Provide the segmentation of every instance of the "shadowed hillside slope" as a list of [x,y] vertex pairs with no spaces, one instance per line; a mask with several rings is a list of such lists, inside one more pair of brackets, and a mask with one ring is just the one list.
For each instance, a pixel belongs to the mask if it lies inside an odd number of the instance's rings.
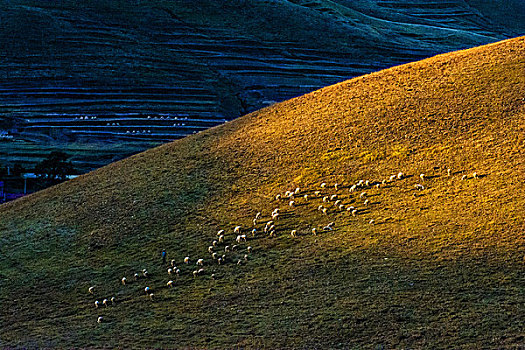
[[[28,197],[0,207],[0,284],[1,312],[0,345],[52,346],[223,347],[442,348],[520,347],[524,344],[525,279],[524,194],[525,154],[525,38],[521,37],[477,48],[446,54],[346,81],[261,110],[215,128],[145,152]],[[226,252],[226,263],[218,265],[207,251],[218,230],[225,229],[227,245],[239,245],[235,252]],[[181,271],[179,276],[169,275],[159,256],[163,248]],[[275,207],[281,209],[273,238],[262,231]],[[275,196],[299,187],[293,206]],[[249,241],[235,243],[233,230],[239,224]],[[115,296],[117,304],[95,308],[93,302]],[[204,258],[204,273],[193,276],[197,258]],[[261,211],[255,238],[250,234],[253,219]],[[349,189],[360,180],[370,180],[353,193]],[[154,291],[153,301],[143,293],[146,285]],[[211,249],[223,253],[224,244]],[[150,272],[147,278],[142,277],[142,268]],[[173,289],[165,284],[174,279]],[[191,264],[182,263],[189,255]],[[126,275],[126,286],[119,281]],[[94,296],[87,292],[94,285]]]
[[[0,142],[0,162],[12,165],[17,162],[30,168],[52,150],[77,142],[70,150],[72,161],[83,173],[152,146],[198,132],[266,106],[351,78],[396,65],[422,59],[437,54],[476,46],[525,34],[525,4],[521,1],[444,1],[398,0],[363,1],[331,0],[271,0],[129,1],[117,0],[53,1],[16,0],[0,2],[0,43],[2,64],[0,68],[0,127],[24,142]],[[123,147],[114,147],[104,142],[113,142]],[[100,149],[107,157],[97,158]]]

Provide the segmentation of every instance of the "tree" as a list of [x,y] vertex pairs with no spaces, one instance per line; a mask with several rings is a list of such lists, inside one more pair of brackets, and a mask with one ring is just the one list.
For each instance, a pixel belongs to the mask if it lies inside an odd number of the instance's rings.
[[67,175],[73,173],[74,169],[72,163],[67,161],[69,157],[66,153],[59,151],[53,151],[43,160],[35,166],[35,174],[40,177],[52,183],[60,182],[65,180]]

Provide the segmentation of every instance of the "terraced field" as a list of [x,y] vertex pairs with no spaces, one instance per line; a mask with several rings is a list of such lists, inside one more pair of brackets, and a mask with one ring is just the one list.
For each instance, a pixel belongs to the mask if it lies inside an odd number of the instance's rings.
[[[0,39],[2,62],[0,69],[0,117],[16,137],[37,145],[53,143],[59,149],[71,142],[82,143],[91,142],[136,143],[138,148],[171,140],[201,131],[257,109],[356,76],[439,53],[490,42],[525,33],[520,11],[525,7],[518,1],[509,1],[499,8],[490,8],[477,2],[453,1],[290,1],[161,1],[138,2],[89,0],[81,3],[73,1],[49,2],[19,0],[0,3]],[[18,154],[24,154],[24,144],[13,144]],[[118,151],[112,158],[118,159],[131,153]],[[508,26],[504,25],[503,17],[508,17]],[[9,158],[10,163],[24,159]],[[86,160],[86,170],[93,165]]]

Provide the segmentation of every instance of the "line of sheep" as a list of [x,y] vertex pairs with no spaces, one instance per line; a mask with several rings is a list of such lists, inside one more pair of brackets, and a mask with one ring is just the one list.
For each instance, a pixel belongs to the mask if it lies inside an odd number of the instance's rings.
[[[345,188],[341,183],[336,183],[331,186],[324,182],[319,185],[320,189],[303,191],[299,188],[275,196],[275,200],[279,203],[284,203],[284,208],[276,207],[264,221],[262,211],[257,212],[251,223],[250,229],[237,224],[229,234],[223,229],[218,231],[216,237],[207,248],[209,258],[201,257],[194,260],[197,268],[190,272],[195,278],[206,273],[204,266],[215,263],[219,266],[231,262],[240,265],[246,262],[253,251],[253,246],[243,246],[249,240],[262,237],[276,237],[277,233],[285,231],[277,228],[277,223],[281,221],[284,210],[289,217],[296,215],[296,207],[303,205],[312,205],[317,206],[317,210],[327,216],[331,213],[339,213],[350,212],[354,218],[371,206],[369,195],[365,190],[374,188],[379,189],[396,181],[402,180],[408,177],[402,171],[382,181],[359,180],[349,186],[346,194],[341,191]],[[332,221],[327,224],[321,224],[302,231],[298,228],[294,228],[289,231],[292,238],[297,238],[300,232],[310,232],[316,236],[320,229],[327,231],[333,231],[336,223]],[[182,274],[181,269],[177,267],[177,261],[172,259],[166,271],[169,279],[166,283],[166,288],[173,288],[176,280]],[[108,299],[104,298],[101,302],[97,299],[94,304],[97,309],[102,305],[106,307],[117,304],[114,296]],[[430,178],[423,174],[419,174],[419,183],[414,184],[415,190],[425,190],[424,184]],[[135,272],[132,278],[136,281],[148,279],[149,275],[147,270],[143,269],[141,274]],[[150,286],[144,286],[144,293],[151,301],[156,298]],[[190,266],[192,261],[188,255],[181,262],[186,266]],[[122,277],[120,281],[123,287],[130,283],[126,277]],[[88,290],[89,294],[94,295],[95,286],[91,286]],[[103,316],[98,316],[97,323],[103,322]],[[478,173],[473,173],[471,178],[478,179]],[[371,225],[375,224],[375,220],[371,219],[367,222]],[[447,169],[447,176],[452,176],[451,169]],[[469,176],[463,175],[461,180],[467,180]],[[362,202],[362,208],[357,207],[358,202]],[[210,278],[215,279],[216,275],[212,273]],[[315,204],[316,200],[320,201],[319,205]]]

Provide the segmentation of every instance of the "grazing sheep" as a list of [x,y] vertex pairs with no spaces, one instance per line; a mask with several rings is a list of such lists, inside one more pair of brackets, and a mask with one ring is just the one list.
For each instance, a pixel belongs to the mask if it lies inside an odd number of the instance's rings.
[[392,175],[389,177],[389,181],[391,182],[395,180],[396,179],[396,175]]
[[176,261],[174,260],[176,259],[172,259],[171,261],[171,265],[172,267],[175,266]]
[[223,259],[222,258],[218,258],[217,261],[218,264],[221,265],[223,261]]
[[291,232],[291,236],[293,237],[297,237],[297,231],[296,230],[292,230]]
[[275,225],[271,225],[268,230],[268,231],[272,232],[270,231],[275,231]]
[[369,205],[369,201],[367,198],[364,202],[364,205],[367,206]]
[[295,205],[295,201],[290,201],[289,204],[290,207],[294,207]]
[[217,246],[218,242],[219,241],[215,240],[212,242],[212,246],[215,246],[213,247]]
[[217,236],[219,236],[224,235],[225,231],[226,230],[222,229],[217,232]]
[[451,170],[449,167],[447,170],[447,176],[451,176]]
[[422,173],[422,174],[419,175],[419,176],[422,182],[423,180],[424,182],[426,175]]
[[218,258],[218,254],[214,252],[213,254],[212,252],[212,259],[216,260]]
[[94,302],[95,308],[98,308],[99,306],[99,301],[97,300]]
[[208,247],[208,251],[211,255],[213,252],[213,250],[214,246],[213,245]]
[[237,226],[233,229],[235,230],[233,231],[235,234],[239,234],[241,231],[241,226]]
[[237,262],[237,265],[242,265],[242,260],[239,259]]
[[320,197],[321,193],[320,191],[315,191],[314,194],[316,197]]
[[349,192],[355,192],[357,188],[357,186],[356,185],[352,185],[349,189]]
[[148,276],[148,271],[145,269],[142,270],[143,277],[147,278]]
[[418,190],[424,190],[425,188],[423,185],[419,184],[415,184],[414,187]]
[[255,237],[257,233],[257,231],[258,230],[254,229],[252,231],[252,237]]
[[230,250],[230,246],[225,246],[225,252],[229,252]]
[[216,279],[216,275],[215,274],[211,274],[211,278],[215,280]]
[[196,263],[196,265],[201,266],[205,265],[204,264],[204,260],[202,259],[198,259]]
[[146,295],[147,294],[150,292],[150,288],[149,287],[145,287],[144,292],[145,290]]
[[253,226],[257,226],[257,219],[253,219]]
[[397,179],[403,179],[404,177],[404,173],[403,172],[399,172],[397,175]]
[[334,204],[334,206],[339,206],[342,202],[342,200],[336,200]]
[[333,227],[335,224],[335,222],[331,222],[325,226],[329,227]]
[[233,245],[231,249],[232,251],[236,251],[238,247],[238,245]]
[[329,196],[324,196],[326,197],[323,197],[322,201],[324,202],[328,202],[329,200]]
[[125,285],[126,285],[126,281],[127,281],[126,277],[123,277],[121,280],[122,284]]
[[370,187],[370,181],[368,180],[365,181],[365,186],[368,187]]
[[327,208],[323,208],[322,210],[323,214],[327,215]]
[[461,178],[461,180],[465,180],[469,177],[467,175],[463,175]]
[[337,199],[339,197],[337,196],[339,195],[335,194],[330,197],[330,201],[333,201]]
[[138,280],[139,276],[138,273],[135,273],[134,275],[134,279],[137,280]]
[[357,215],[358,211],[358,209],[354,209],[353,211],[352,209],[352,215],[355,216]]
[[474,179],[478,179],[479,177],[480,176],[476,173],[478,172],[474,172],[472,175]]
[[116,300],[117,299],[113,296],[113,298],[112,296],[110,300],[112,304],[115,304]]
[[247,252],[252,253],[253,248],[250,246],[247,247]]
[[370,225],[373,225],[375,222],[374,218],[373,220],[372,218],[369,222]]
[[327,184],[323,182],[324,183],[321,183],[320,187],[323,188],[324,188],[328,185]]
[[167,269],[168,275],[171,275],[173,271],[172,268],[169,268]]
[[195,270],[193,272],[193,277],[196,278],[198,274],[198,272],[199,271]]
[[154,299],[154,293],[150,293],[149,296],[150,300],[153,301]]
[[330,226],[324,226],[323,229],[325,231],[331,231],[334,229]]
[[363,187],[363,185],[365,181],[363,180],[359,180],[357,183],[357,187]]
[[88,288],[88,292],[91,294],[94,294],[94,286],[92,286]]
[[176,268],[175,270],[175,274],[178,275],[180,274],[180,269]]
[[374,186],[378,189],[381,187],[381,183],[378,183]]
[[260,218],[262,214],[261,212],[258,212],[255,217],[256,220]]
[[306,201],[308,201],[308,196],[306,193],[303,197],[305,200]]
[[337,192],[339,185],[338,183],[337,183],[333,185],[335,186],[334,187]]
[[97,323],[102,323],[103,321],[103,317],[101,316],[99,316],[97,320]]
[[190,258],[189,257],[185,257],[184,259],[184,263],[187,264],[189,264],[190,260]]
[[345,207],[342,203],[340,206],[339,204],[339,210],[342,211],[346,208]]
[[221,243],[225,242],[224,241],[224,235],[220,235],[222,236],[219,236],[218,242]]
[[103,299],[103,301],[102,302],[105,307],[109,306],[107,304],[108,300],[107,299]]
[[367,193],[366,192],[362,192],[360,195],[360,198],[363,198],[367,196]]
[[355,207],[353,206],[349,206],[347,209],[347,211],[351,211],[355,209]]
[[324,209],[323,205],[319,205],[318,207],[318,211],[322,211],[323,207]]
[[299,194],[300,190],[299,186],[298,188],[296,188],[294,192],[295,194]]
[[173,287],[173,280],[169,280],[167,283],[167,286],[171,288]]
[[201,269],[200,269],[197,271],[199,275],[203,274],[205,271],[202,267]]
[[239,243],[241,242],[241,237],[239,234],[236,238],[236,242]]
[[312,234],[315,235],[317,234],[317,229],[316,228],[312,228]]
[[281,199],[281,195],[279,194],[277,194],[275,198],[276,200],[280,200]]

